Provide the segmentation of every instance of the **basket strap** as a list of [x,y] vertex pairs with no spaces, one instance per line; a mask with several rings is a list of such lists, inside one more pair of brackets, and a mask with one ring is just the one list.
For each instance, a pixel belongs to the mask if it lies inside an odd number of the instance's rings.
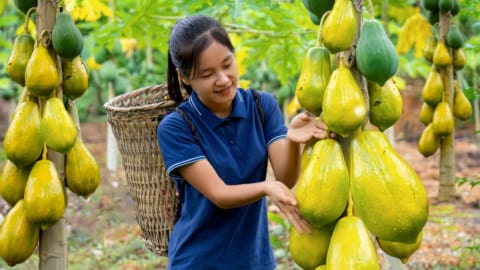
[[265,123],[265,119],[263,110],[260,99],[260,95],[258,93],[256,89],[250,88],[254,97],[255,102],[257,110],[258,113],[261,121],[262,125]]

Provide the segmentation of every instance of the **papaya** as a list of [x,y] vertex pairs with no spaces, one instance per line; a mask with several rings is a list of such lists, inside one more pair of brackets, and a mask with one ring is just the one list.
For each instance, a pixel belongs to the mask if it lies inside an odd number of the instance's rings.
[[422,6],[426,9],[430,11],[437,11],[439,8],[439,0],[422,0]]
[[66,200],[62,184],[54,164],[53,162],[47,159],[43,159],[35,162],[28,178],[24,193],[25,211],[27,218],[33,223],[38,226],[43,230],[45,230],[59,221],[63,217],[65,208]]
[[102,65],[99,72],[100,76],[101,79],[109,82],[113,82],[116,78],[118,74],[117,67],[115,63],[111,60],[106,60]]
[[315,23],[318,25],[320,22],[320,20],[326,11],[331,10],[334,4],[335,0],[302,0],[302,2],[304,6],[310,14],[314,15],[318,19],[318,23]]
[[434,107],[431,106],[427,103],[423,102],[420,110],[419,115],[420,120],[424,125],[428,125],[432,121],[433,117]]
[[8,0],[1,0],[0,3],[0,15],[2,14],[6,7],[8,2]]
[[437,10],[433,11],[428,12],[427,17],[428,20],[431,25],[435,25],[439,22],[440,16],[439,11]]
[[331,223],[321,227],[322,228],[313,228],[312,232],[308,234],[306,233],[302,234],[298,233],[294,227],[291,228],[289,236],[289,251],[294,262],[305,270],[315,270],[317,266],[325,264],[329,244],[333,231],[335,227],[335,223]]
[[375,248],[369,236],[369,232],[360,218],[356,216],[344,216],[336,224],[331,238],[327,253],[326,264],[326,270],[380,270],[376,253]]
[[[321,28],[321,40],[330,52],[330,53],[334,54],[349,49],[352,45],[356,35],[357,19],[356,21],[355,9],[351,0],[336,0],[330,12],[326,17]],[[337,33],[343,33],[340,35]]]
[[461,48],[463,45],[463,37],[457,25],[453,23],[451,23],[447,33],[446,42],[447,46],[455,50]]
[[308,14],[310,19],[313,24],[318,25],[320,24],[320,20],[316,15],[311,12],[307,10]]
[[30,170],[30,168],[17,168],[11,161],[7,160],[4,165],[0,174],[0,194],[5,201],[12,207],[21,199],[23,199],[24,191],[25,186],[27,181]]
[[31,223],[27,218],[25,212],[24,200],[20,199],[15,205],[7,214],[0,227],[0,257],[2,257],[9,266],[13,266],[27,260],[33,253],[37,245],[39,238],[39,227]]
[[442,79],[439,72],[436,68],[432,68],[432,70],[430,71],[423,88],[421,94],[424,102],[430,105],[430,106],[434,107],[442,100],[443,96],[443,92],[444,88]]
[[47,49],[41,41],[37,45],[34,49],[30,58],[27,64],[25,75],[25,80],[27,89],[35,96],[39,97],[48,96],[52,94],[54,90],[59,84],[60,80],[56,65],[52,57]]
[[450,55],[449,51],[444,41],[438,41],[433,57],[433,64],[438,67],[444,67],[452,63],[452,59]]
[[325,265],[321,265],[317,267],[316,266],[315,270],[326,270],[327,268],[327,266]]
[[313,227],[319,228],[334,221],[339,218],[345,209],[348,201],[349,191],[349,181],[348,170],[343,155],[342,149],[340,143],[333,139],[324,139],[318,141],[314,144],[310,158],[303,170],[301,171],[296,190],[296,197],[299,204],[300,213],[309,223]]
[[38,5],[38,0],[14,0],[14,3],[18,10],[20,10],[23,14],[27,14],[27,13],[30,8],[37,7]]
[[100,47],[98,51],[95,53],[94,58],[95,62],[99,63],[97,64],[102,64],[106,61],[107,61],[110,56],[110,54],[109,50],[105,47]]
[[383,131],[392,126],[399,119],[402,114],[403,110],[403,101],[400,92],[392,79],[391,79],[386,82],[384,86],[382,87],[375,82],[368,81],[367,85],[370,99],[370,107],[369,118],[371,123],[376,126],[382,131]]
[[65,173],[66,185],[72,192],[87,199],[97,188],[100,182],[100,172],[99,167],[95,159],[85,146],[81,138],[77,138],[73,146],[66,154]]
[[45,103],[43,115],[41,122],[41,132],[47,146],[53,150],[62,153],[66,153],[74,145],[77,134],[77,130],[74,122],[72,118],[65,108],[62,100],[56,97],[50,97]]
[[454,0],[439,0],[438,3],[439,7],[439,11],[442,12],[447,12],[451,10],[453,8],[454,4]]
[[473,112],[471,103],[465,95],[461,88],[460,89],[460,84],[459,82],[455,80],[454,83],[454,101],[453,112],[454,116],[461,120],[465,121],[471,118]]
[[419,151],[424,157],[428,157],[436,153],[440,145],[440,137],[436,135],[433,129],[433,126],[430,122],[423,131],[419,139],[418,144],[417,146]]
[[376,130],[364,130],[353,134],[349,150],[350,178],[351,194],[355,209],[355,214],[361,218],[370,232],[381,239],[389,241],[411,243],[415,242],[417,236],[426,223],[428,216],[428,200],[426,191],[420,179],[415,171],[395,150],[389,142],[385,134]]
[[53,48],[58,55],[65,59],[72,60],[81,54],[84,45],[83,36],[79,29],[78,29],[69,13],[63,12],[57,15],[55,23],[52,30],[52,42]]
[[304,147],[302,151],[301,158],[300,167],[300,171],[303,171],[306,167],[309,162],[311,157],[312,157],[313,147],[315,143],[316,142],[308,142]]
[[304,109],[315,115],[319,115],[322,110],[323,95],[331,75],[330,53],[325,47],[317,45],[308,49],[306,56],[305,56],[301,71],[296,86],[295,94],[300,105]]
[[457,15],[460,11],[461,9],[460,5],[459,0],[454,0],[453,6],[451,10],[450,11],[451,15],[453,16]]
[[7,64],[6,71],[10,78],[22,86],[26,85],[25,84],[25,73],[27,64],[32,54],[34,48],[35,42],[33,38],[29,33],[25,33],[17,36],[14,42],[13,48],[11,53]]
[[433,114],[432,123],[433,129],[435,133],[439,136],[445,136],[449,135],[453,132],[454,128],[454,118],[453,113],[450,107],[447,102],[443,101],[436,106]]
[[63,80],[63,94],[67,96],[72,100],[76,99],[80,97],[85,93],[88,88],[88,73],[82,60],[80,56],[78,56],[71,60],[66,59],[62,60]]
[[41,135],[41,121],[39,108],[36,102],[30,101],[26,101],[19,104],[15,111],[15,115],[5,134],[4,141],[4,148],[7,158],[19,168],[24,168],[34,163],[39,157],[42,151],[44,141]]
[[407,264],[409,259],[414,252],[420,247],[423,239],[423,231],[421,231],[417,237],[416,241],[413,243],[407,243],[387,241],[380,239],[377,236],[376,240],[382,250],[389,255],[397,258],[401,260],[403,264]]
[[347,137],[353,131],[362,126],[365,119],[367,109],[365,101],[361,90],[351,72],[341,60],[337,69],[333,71],[329,81],[325,90],[322,106],[323,111],[322,115],[323,119],[329,130],[335,132],[343,137]]
[[435,49],[437,45],[437,38],[433,35],[431,36],[430,36],[425,47],[424,48],[423,53],[424,59],[431,63],[433,63],[433,57]]
[[466,64],[466,56],[464,50],[461,48],[459,48],[453,51],[453,65],[456,70],[458,70],[463,69]]
[[358,69],[364,75],[367,80],[375,82],[381,86],[396,73],[399,62],[397,53],[395,47],[386,34],[383,27],[378,20],[373,19],[371,20],[365,19],[362,25],[360,37],[357,44],[355,57]]

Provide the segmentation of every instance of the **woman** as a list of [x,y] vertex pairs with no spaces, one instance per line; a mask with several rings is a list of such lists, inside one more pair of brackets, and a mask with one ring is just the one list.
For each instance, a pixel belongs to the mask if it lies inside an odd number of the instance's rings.
[[[174,227],[169,240],[168,269],[275,269],[275,261],[269,241],[266,196],[274,203],[299,232],[309,233],[311,229],[307,222],[301,217],[295,197],[290,189],[294,186],[298,177],[301,145],[309,141],[326,138],[326,125],[305,113],[294,118],[287,130],[282,114],[274,97],[268,93],[258,92],[260,106],[256,106],[253,91],[238,89],[238,73],[233,46],[224,28],[215,20],[207,16],[195,15],[178,21],[171,32],[169,44],[168,85],[170,98],[180,103],[184,99],[180,85],[185,89],[189,96],[178,106],[178,110],[166,116],[158,126],[158,138],[160,147],[169,175],[179,187],[183,204],[180,216]],[[276,180],[265,181],[269,160]]]

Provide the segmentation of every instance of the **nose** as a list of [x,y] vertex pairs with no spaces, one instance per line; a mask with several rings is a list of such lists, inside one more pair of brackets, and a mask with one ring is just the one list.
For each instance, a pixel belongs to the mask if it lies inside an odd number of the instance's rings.
[[221,86],[224,85],[228,84],[230,80],[228,74],[225,72],[219,72],[219,73],[217,77],[216,84]]

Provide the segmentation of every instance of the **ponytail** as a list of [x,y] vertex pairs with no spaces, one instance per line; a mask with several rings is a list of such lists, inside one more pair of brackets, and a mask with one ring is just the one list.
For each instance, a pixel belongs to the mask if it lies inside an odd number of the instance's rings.
[[181,92],[179,80],[177,72],[177,69],[173,63],[170,52],[168,50],[168,56],[167,77],[167,84],[168,92],[170,99],[171,99],[176,102],[179,103],[184,100]]

